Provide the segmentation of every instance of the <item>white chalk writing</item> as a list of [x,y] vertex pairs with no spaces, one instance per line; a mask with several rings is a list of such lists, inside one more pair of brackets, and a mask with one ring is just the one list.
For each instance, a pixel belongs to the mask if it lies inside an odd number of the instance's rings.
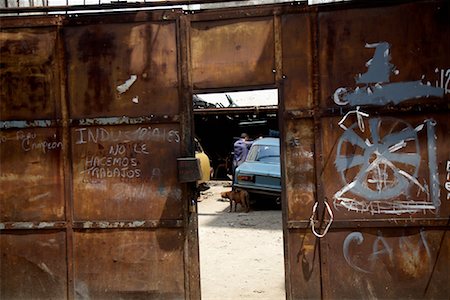
[[140,127],[134,130],[118,130],[113,131],[102,127],[96,128],[89,128],[83,127],[75,129],[76,133],[75,142],[77,145],[90,143],[109,142],[119,142],[142,141],[169,142],[167,143],[179,143],[181,139],[178,130],[160,128],[144,127]]
[[30,132],[18,131],[16,134],[16,140],[20,142],[22,150],[26,152],[37,150],[46,153],[52,150],[62,149],[63,145],[56,133],[51,137],[47,137],[45,141],[40,139],[35,132]]
[[142,174],[142,171],[139,166],[140,164],[137,155],[149,155],[150,148],[144,143],[118,143],[110,146],[106,151],[102,150],[95,153],[86,153],[82,160],[84,160],[83,169],[80,173],[88,176],[84,178],[84,182],[90,182],[90,179],[103,179],[107,178],[130,179],[141,178]]

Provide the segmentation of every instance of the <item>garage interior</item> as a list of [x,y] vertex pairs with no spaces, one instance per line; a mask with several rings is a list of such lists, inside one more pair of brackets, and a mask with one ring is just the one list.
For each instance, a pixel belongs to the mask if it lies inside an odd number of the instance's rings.
[[[226,92],[213,94],[217,96],[217,101],[204,101],[205,94],[197,94],[193,96],[194,120],[194,128],[195,135],[200,142],[204,150],[210,159],[213,170],[211,178],[221,180],[230,180],[232,158],[233,144],[240,136],[244,132],[248,134],[252,140],[261,137],[279,137],[279,127],[277,114],[278,110],[277,90],[270,90],[269,101],[272,105],[261,105],[264,101],[258,101],[258,91],[250,91],[244,92],[244,96],[240,93]],[[242,105],[237,103],[233,100],[234,94],[239,94],[246,99],[251,99]],[[225,97],[231,102],[225,107],[219,100]]]

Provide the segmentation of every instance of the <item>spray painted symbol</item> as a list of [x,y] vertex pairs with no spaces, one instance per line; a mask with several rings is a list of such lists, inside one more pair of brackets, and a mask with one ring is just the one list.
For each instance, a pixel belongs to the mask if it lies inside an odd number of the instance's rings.
[[390,63],[391,58],[390,53],[390,44],[386,42],[379,42],[381,43],[366,44],[366,48],[375,48],[375,52],[373,58],[369,60],[366,64],[368,68],[367,72],[363,74],[359,74],[355,80],[360,85],[354,89],[340,87],[334,93],[333,98],[335,103],[339,105],[349,105],[353,106],[360,105],[385,105],[391,102],[397,104],[410,99],[433,96],[438,97],[443,97],[444,89],[423,84],[421,80],[414,81],[390,83],[390,75],[393,74],[397,75],[399,72],[394,65]]
[[[387,119],[375,118],[369,120],[370,137],[364,141],[355,131],[356,124],[352,125],[349,129],[344,132],[339,141],[335,164],[337,169],[341,174],[341,178],[349,184],[353,182],[352,192],[369,200],[379,200],[399,196],[409,185],[410,177],[417,177],[417,175],[420,163],[419,144],[416,130],[405,122],[395,119]],[[353,168],[358,168],[359,170],[353,180],[349,182],[349,180],[346,176],[347,172]],[[384,136],[381,136],[383,129],[389,126],[391,129]],[[352,154],[347,156],[344,152],[349,150]],[[406,167],[411,170],[406,173],[403,169]],[[400,129],[394,132],[392,128]],[[356,154],[354,153],[362,152],[362,154]]]
[[[410,99],[433,96],[443,97],[444,89],[424,84],[420,81],[397,82],[391,83],[390,76],[400,74],[394,65],[390,63],[390,44],[385,42],[366,44],[366,48],[376,48],[373,57],[366,64],[368,69],[366,73],[358,75],[355,80],[358,87],[354,88],[337,88],[333,96],[334,102],[339,105],[356,106],[356,110],[349,111],[338,124],[345,131],[338,142],[335,165],[345,185],[333,195],[335,208],[342,206],[350,211],[391,214],[414,213],[420,211],[433,210],[437,212],[440,206],[440,193],[436,151],[435,120],[425,120],[423,124],[414,128],[406,122],[393,118],[376,118],[368,119],[369,132],[365,132],[365,118],[369,118],[369,114],[360,110],[359,105],[385,105],[391,102],[397,104]],[[426,125],[429,181],[423,178],[419,179],[419,171],[421,159],[418,134]],[[351,114],[356,114],[357,122],[348,128],[343,124]],[[416,186],[417,196],[411,195],[411,188]],[[423,194],[427,195],[425,200],[415,200],[424,198]]]
[[[355,211],[364,212],[393,214],[412,213],[423,210],[434,210],[440,207],[438,182],[436,183],[435,175],[437,171],[434,127],[436,123],[432,120],[427,120],[422,124],[414,128],[406,122],[393,118],[372,118],[368,120],[369,132],[358,131],[359,124],[355,123],[345,130],[338,143],[335,164],[336,168],[346,185],[334,195],[334,204]],[[420,148],[418,133],[423,130],[426,124],[428,139],[428,165],[430,172],[430,178],[431,192],[426,182],[420,183],[418,176],[421,161]],[[423,201],[412,199],[410,191],[413,186],[417,187],[418,193],[425,193],[427,199]],[[359,197],[348,196],[349,192]]]

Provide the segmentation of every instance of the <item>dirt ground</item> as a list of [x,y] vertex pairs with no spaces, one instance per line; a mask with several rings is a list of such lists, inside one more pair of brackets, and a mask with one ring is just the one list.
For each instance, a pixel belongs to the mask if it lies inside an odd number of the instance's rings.
[[198,205],[199,219],[200,260],[201,276],[201,285],[202,299],[285,299],[282,221],[281,210],[273,207],[267,208],[252,207],[251,211],[247,213],[238,205],[238,212],[229,212],[229,203],[220,197],[220,192],[231,190],[227,181],[211,181],[209,184],[211,188],[201,194]]

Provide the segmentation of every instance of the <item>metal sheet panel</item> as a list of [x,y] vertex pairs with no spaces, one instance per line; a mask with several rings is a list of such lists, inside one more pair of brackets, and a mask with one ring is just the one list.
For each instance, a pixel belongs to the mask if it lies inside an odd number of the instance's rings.
[[133,117],[163,114],[175,114],[179,113],[178,96],[177,47],[176,42],[176,22],[169,22],[159,23],[139,23],[99,24],[69,27],[64,30],[64,36],[67,54],[68,66],[68,90],[70,99],[70,116],[76,119],[81,118],[115,116],[124,116]]
[[0,235],[0,244],[1,262],[0,266],[1,274],[1,278],[0,282],[2,299],[66,299],[67,291],[66,245],[65,233],[60,231],[46,230],[41,232],[31,231],[22,231],[18,234],[13,231],[3,231]]
[[54,82],[58,82],[59,78],[56,50],[56,43],[57,33],[54,28],[40,28],[38,29],[4,29],[0,31],[0,45],[1,57],[0,80],[0,112],[1,120],[20,120],[53,119],[59,116],[58,101],[60,94],[60,90],[59,85],[54,86]]
[[275,79],[274,42],[273,19],[269,16],[249,19],[236,19],[213,21],[195,22],[191,24],[191,55],[193,84],[195,89],[207,89],[229,87],[237,87],[274,84]]
[[75,291],[77,299],[102,299],[106,298],[117,299],[184,299],[184,269],[179,267],[183,265],[183,249],[184,241],[183,230],[177,229],[158,229],[156,230],[103,230],[77,231],[74,235],[74,257]]
[[177,177],[177,159],[180,155],[180,130],[179,125],[156,124],[152,125],[102,126],[78,127],[72,129],[73,176],[74,216],[76,220],[138,220],[181,219],[183,214],[182,194]]
[[64,193],[64,180],[62,164],[62,147],[61,130],[57,128],[24,128],[22,129],[0,131],[0,222],[29,221],[51,221],[64,220],[65,216]]
[[311,87],[312,81],[312,65],[313,61],[312,54],[312,48],[313,38],[311,35],[311,21],[312,16],[309,14],[288,14],[282,16],[282,38],[284,93],[284,105],[286,110],[313,109],[313,96]]
[[359,229],[330,232],[326,237],[321,248],[323,252],[323,296],[328,299],[337,298],[365,299],[369,298],[384,299],[389,298],[418,299],[447,299],[450,292],[448,283],[449,273],[449,238],[448,231],[431,229],[417,228]]

